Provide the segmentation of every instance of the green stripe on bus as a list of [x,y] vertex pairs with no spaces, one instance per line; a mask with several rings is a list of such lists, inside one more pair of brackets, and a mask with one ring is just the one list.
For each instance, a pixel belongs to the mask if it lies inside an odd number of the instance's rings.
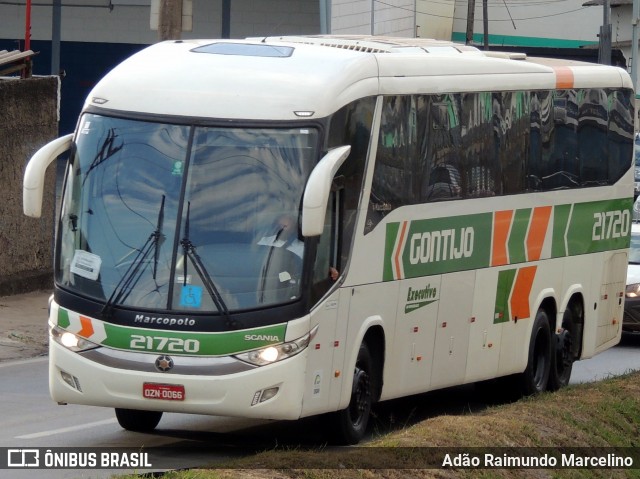
[[520,209],[515,211],[514,219],[512,225],[508,241],[509,261],[511,263],[518,263],[526,261],[526,255],[525,242],[532,210],[530,209]]
[[[472,215],[411,221],[401,259],[404,269],[404,277],[408,278],[488,267],[490,259],[491,236],[492,228],[492,213],[482,213]],[[390,242],[396,239],[387,237],[386,251]],[[387,259],[385,263],[389,262],[393,259]]]
[[393,261],[394,249],[399,230],[400,223],[388,223],[386,226],[386,238],[384,256],[385,259],[383,267],[383,281],[390,281],[394,279],[393,270]]
[[283,342],[285,337],[286,324],[282,324],[254,329],[220,333],[188,332],[160,330],[127,327],[104,323],[106,337],[100,344],[116,349],[142,352],[200,356],[221,356],[233,354]]
[[[410,221],[401,256],[402,267],[404,271],[403,279],[489,267],[492,249],[493,213],[478,214]],[[546,258],[554,258],[628,248],[630,243],[630,232],[632,197],[612,200],[560,205],[554,206],[551,236],[551,249]],[[527,263],[526,240],[532,212],[531,208],[514,210],[514,217],[507,243],[510,264]],[[389,223],[386,228],[383,267],[383,281],[399,279],[394,276],[395,249],[401,223]]]
[[511,269],[507,270],[499,271],[498,278],[494,317],[494,324],[508,322],[510,319],[509,298],[514,285],[517,269]]
[[563,257],[567,255],[565,240],[565,236],[566,228],[568,223],[572,205],[568,204],[569,205],[559,205],[554,208],[554,213],[552,237],[552,257]]
[[633,203],[633,198],[575,204],[566,231],[567,255],[575,255],[592,253],[625,248],[629,247],[630,241],[629,231],[631,220],[631,210]]
[[57,325],[62,328],[67,328],[69,327],[71,323],[70,322],[69,315],[67,310],[63,308],[58,308],[58,312]]

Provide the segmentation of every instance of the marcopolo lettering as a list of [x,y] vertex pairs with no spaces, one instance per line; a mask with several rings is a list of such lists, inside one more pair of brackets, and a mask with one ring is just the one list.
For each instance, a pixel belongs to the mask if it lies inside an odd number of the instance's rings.
[[173,326],[175,325],[180,326],[192,326],[196,324],[196,320],[188,317],[184,318],[160,317],[146,316],[138,313],[135,317],[135,323],[152,324],[164,325]]
[[449,229],[437,231],[432,231],[420,233],[415,233],[411,236],[410,245],[410,263],[414,265],[420,263],[429,263],[441,261],[452,260],[471,257],[473,253],[475,232],[473,227],[465,227],[457,229]]

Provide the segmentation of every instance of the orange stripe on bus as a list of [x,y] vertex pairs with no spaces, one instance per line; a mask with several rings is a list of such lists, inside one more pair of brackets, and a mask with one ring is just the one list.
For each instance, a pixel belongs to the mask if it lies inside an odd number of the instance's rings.
[[550,206],[534,208],[530,224],[528,235],[526,240],[527,256],[527,261],[536,261],[540,259],[543,245],[547,230],[552,209]]
[[496,266],[503,265],[508,263],[507,242],[513,214],[513,210],[506,210],[502,211],[496,211],[494,214],[494,226],[492,252],[492,266]]
[[529,298],[536,272],[538,266],[531,266],[529,267],[525,267],[518,270],[510,302],[512,319],[525,319],[530,317]]
[[570,89],[574,87],[574,76],[573,72],[570,67],[563,66],[565,67],[554,67],[555,72],[556,76],[556,89]]
[[81,329],[77,334],[82,337],[87,338],[91,337],[94,333],[94,331],[91,320],[90,318],[82,316],[79,317],[81,324],[82,328]]
[[402,279],[400,275],[401,269],[401,260],[402,246],[404,242],[404,239],[408,223],[407,221],[403,222],[399,240],[398,245],[394,259],[396,272],[396,279]]

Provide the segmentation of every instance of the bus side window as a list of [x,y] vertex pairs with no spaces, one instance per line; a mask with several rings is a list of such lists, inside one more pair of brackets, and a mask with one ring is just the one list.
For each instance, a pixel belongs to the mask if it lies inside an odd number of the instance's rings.
[[334,181],[325,218],[324,230],[319,239],[314,266],[312,280],[312,303],[317,302],[332,286],[341,272],[340,249],[340,222],[342,197],[343,189],[337,187]]

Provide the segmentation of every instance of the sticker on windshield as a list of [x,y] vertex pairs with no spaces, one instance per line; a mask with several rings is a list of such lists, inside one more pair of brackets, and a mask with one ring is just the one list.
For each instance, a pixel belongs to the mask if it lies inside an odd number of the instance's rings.
[[171,172],[172,176],[176,176],[181,177],[183,173],[184,169],[184,166],[182,161],[175,161],[173,165],[172,170]]
[[70,266],[70,270],[73,274],[92,280],[97,280],[100,272],[101,262],[101,258],[97,255],[88,252],[83,250],[76,250]]
[[176,278],[175,283],[180,284],[191,284],[192,277],[191,275],[187,275],[185,279],[185,276],[183,275],[177,275]]
[[184,285],[181,289],[180,300],[180,306],[183,307],[197,308],[201,307],[202,302],[202,298],[203,288],[199,286],[188,285]]
[[91,122],[89,121],[84,121],[81,128],[80,129],[80,133],[85,135],[90,133],[90,128]]

